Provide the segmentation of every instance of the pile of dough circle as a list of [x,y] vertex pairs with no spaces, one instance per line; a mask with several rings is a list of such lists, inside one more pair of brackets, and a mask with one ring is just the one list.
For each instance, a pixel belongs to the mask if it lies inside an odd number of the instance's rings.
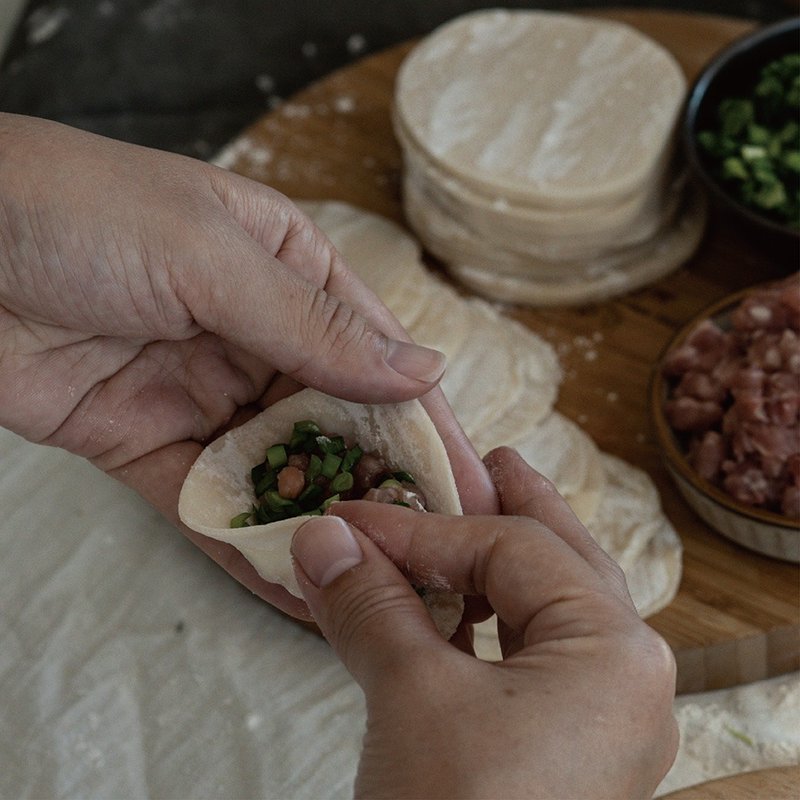
[[499,299],[547,305],[599,300],[651,282],[689,258],[699,242],[705,223],[705,203],[688,182],[676,153],[674,132],[686,90],[685,78],[675,59],[657,43],[625,24],[552,12],[491,10],[471,13],[445,24],[419,43],[400,67],[395,92],[393,124],[404,153],[404,204],[408,221],[428,249],[441,259],[454,275],[479,292]]

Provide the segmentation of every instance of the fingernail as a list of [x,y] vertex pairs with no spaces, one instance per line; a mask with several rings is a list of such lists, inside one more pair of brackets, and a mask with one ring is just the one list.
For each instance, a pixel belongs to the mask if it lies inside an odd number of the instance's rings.
[[341,518],[330,516],[314,517],[302,525],[295,531],[291,546],[292,555],[315,586],[323,589],[346,571],[362,561],[363,553],[349,525]]
[[385,362],[397,372],[405,376],[427,383],[431,383],[439,379],[444,371],[446,363],[446,357],[440,351],[403,341],[388,339],[386,349]]

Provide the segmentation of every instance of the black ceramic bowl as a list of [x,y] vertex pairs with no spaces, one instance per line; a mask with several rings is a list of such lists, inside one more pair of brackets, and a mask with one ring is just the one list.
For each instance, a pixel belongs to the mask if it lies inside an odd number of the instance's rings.
[[773,220],[744,205],[731,195],[725,185],[716,178],[713,171],[714,160],[698,145],[697,132],[717,127],[717,110],[721,101],[730,97],[745,96],[752,90],[760,70],[770,62],[788,53],[800,51],[800,16],[761,28],[737,41],[716,55],[704,69],[690,90],[686,105],[682,133],[683,144],[690,167],[707,190],[713,203],[738,225],[743,226],[763,244],[776,245],[795,259],[800,251],[800,232]]

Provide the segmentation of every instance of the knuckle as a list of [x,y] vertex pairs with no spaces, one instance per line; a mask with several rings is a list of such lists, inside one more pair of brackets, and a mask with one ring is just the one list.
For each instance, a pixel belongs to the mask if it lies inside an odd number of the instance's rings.
[[311,352],[315,352],[320,358],[337,360],[359,347],[371,332],[365,321],[348,306],[320,288],[314,288],[304,318],[300,321],[303,328],[301,333],[305,338]]
[[345,662],[352,665],[362,652],[370,651],[373,658],[379,647],[381,636],[389,625],[396,625],[401,614],[410,611],[416,598],[408,587],[381,584],[365,584],[354,575],[340,586],[331,600],[329,608],[329,618],[332,623],[332,633],[336,646]]
[[628,588],[627,579],[624,571],[620,565],[607,553],[598,546],[596,551],[600,570],[607,583],[609,583],[618,595],[628,597]]
[[658,633],[642,621],[626,636],[621,644],[621,650],[627,662],[627,673],[635,676],[634,689],[640,700],[654,706],[671,706],[675,691],[676,663],[674,655],[668,644]]

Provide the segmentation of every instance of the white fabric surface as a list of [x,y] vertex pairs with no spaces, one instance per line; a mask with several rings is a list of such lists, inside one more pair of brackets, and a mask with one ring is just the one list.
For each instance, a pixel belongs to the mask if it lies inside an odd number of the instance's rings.
[[[350,797],[364,723],[364,705],[360,692],[323,640],[278,614],[233,581],[132,492],[80,460],[60,451],[32,445],[0,428],[0,798],[103,798],[255,798],[295,800]],[[682,730],[681,754],[659,793],[745,769],[796,762],[800,756],[800,695],[796,675],[738,689],[679,698],[676,707]]]
[[363,728],[364,709],[360,691],[321,638],[284,618],[233,581],[132,492],[70,454],[29,444],[0,428],[0,503],[0,798],[310,798],[350,797]]

